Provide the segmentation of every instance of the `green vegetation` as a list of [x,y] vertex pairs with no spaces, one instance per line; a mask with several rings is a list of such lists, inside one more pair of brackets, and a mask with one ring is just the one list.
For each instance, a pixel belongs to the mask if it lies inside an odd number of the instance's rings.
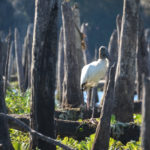
[[[30,112],[30,97],[31,93],[30,90],[28,90],[23,94],[22,95],[18,89],[9,89],[8,91],[7,89],[6,102],[7,106],[9,109],[9,113],[22,114],[29,114]],[[89,136],[91,137],[86,137],[85,140],[81,141],[74,140],[73,138],[66,137],[62,139],[58,136],[57,139],[61,141],[62,143],[67,145],[75,149],[80,150],[89,150],[93,147],[92,146],[94,140],[95,134],[93,134]],[[28,150],[29,146],[29,135],[28,133],[24,133],[13,129],[10,129],[10,135],[12,143],[15,149],[16,150]],[[135,141],[131,141],[124,145],[119,141],[113,140],[115,139],[110,138],[109,146],[109,150],[117,150],[115,149],[124,150],[141,150],[140,146],[141,144],[140,142],[141,140],[137,142]],[[134,114],[134,122],[138,124],[139,126],[141,123],[141,115],[139,114]],[[115,117],[116,116],[112,115],[111,120],[111,124],[115,124],[116,122]],[[62,150],[61,148],[57,146],[57,150]],[[82,121],[81,119],[78,121]],[[98,118],[97,120],[99,120]]]
[[30,112],[30,94],[31,94],[30,90],[28,90],[23,94],[17,89],[11,89],[7,90],[6,96],[6,100],[5,98],[7,106],[9,109],[9,113],[18,114],[29,114]]

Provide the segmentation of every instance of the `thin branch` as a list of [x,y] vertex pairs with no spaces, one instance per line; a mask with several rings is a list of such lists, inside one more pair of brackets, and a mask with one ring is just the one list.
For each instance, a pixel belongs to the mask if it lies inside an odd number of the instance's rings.
[[0,117],[4,117],[4,118],[9,120],[12,121],[18,125],[22,128],[24,128],[25,131],[30,132],[30,134],[36,136],[40,139],[49,143],[60,146],[61,147],[65,150],[75,150],[71,148],[59,142],[59,141],[46,136],[32,129],[27,125],[21,121],[13,117],[3,113],[0,113]]

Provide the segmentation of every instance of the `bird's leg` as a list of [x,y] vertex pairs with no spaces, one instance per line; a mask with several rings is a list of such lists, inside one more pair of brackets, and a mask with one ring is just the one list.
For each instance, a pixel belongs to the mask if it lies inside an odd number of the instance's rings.
[[91,99],[92,103],[92,115],[90,119],[90,122],[93,124],[97,124],[98,123],[94,117],[95,107],[96,98],[97,94],[97,88],[93,88],[92,91],[92,95]]
[[94,117],[95,107],[95,94],[98,94],[96,93],[97,91],[94,87],[92,90],[92,100],[91,98],[92,102],[92,115],[91,119],[95,118]]
[[87,110],[89,110],[90,109],[90,105],[91,95],[91,88],[87,90]]

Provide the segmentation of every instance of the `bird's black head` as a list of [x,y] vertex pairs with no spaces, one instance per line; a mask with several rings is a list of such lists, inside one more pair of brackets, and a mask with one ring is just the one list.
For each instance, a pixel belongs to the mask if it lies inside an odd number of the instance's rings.
[[106,47],[105,46],[101,46],[99,49],[99,58],[102,59],[106,59],[107,57],[108,61],[110,59],[108,51]]

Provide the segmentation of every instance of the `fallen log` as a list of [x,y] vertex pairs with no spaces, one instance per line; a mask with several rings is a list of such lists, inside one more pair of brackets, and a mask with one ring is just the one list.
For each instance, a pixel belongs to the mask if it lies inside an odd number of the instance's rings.
[[[67,109],[59,110],[55,111],[55,118],[59,119],[68,120],[73,120],[75,121],[79,119],[79,118],[85,120],[83,119],[87,119],[91,118],[92,114],[92,108],[91,108],[88,110],[84,108],[69,108]],[[141,113],[141,107],[142,101],[135,101],[134,104],[134,113]],[[101,108],[97,107],[96,106],[94,114],[94,118],[99,118],[100,116]]]
[[[88,120],[80,122],[78,121],[71,121],[67,120],[55,119],[56,133],[58,135],[61,137],[66,137],[64,136],[72,137],[77,140],[84,140],[86,136],[87,137],[94,133],[95,133],[97,125],[98,122],[92,123]],[[116,140],[120,141],[124,144],[125,144],[131,140],[137,141],[139,140],[140,132],[140,126],[137,125],[133,123],[121,123],[119,122],[111,126],[110,135],[110,136]],[[11,115],[11,116],[22,121],[28,125],[29,125],[29,115],[13,115],[15,114]],[[9,128],[13,128],[25,132],[22,128],[10,120],[8,120],[8,122]]]
[[50,137],[46,136],[39,132],[31,128],[30,127],[30,126],[26,124],[22,121],[18,119],[13,117],[10,115],[8,115],[4,113],[0,113],[0,117],[4,117],[4,118],[8,120],[6,121],[10,121],[24,129],[25,131],[31,133],[29,134],[33,136],[33,135],[37,138],[48,143],[50,143],[56,146],[57,146],[57,145],[65,150],[75,150],[73,149],[71,147],[67,147],[69,146],[63,144],[59,141]]

